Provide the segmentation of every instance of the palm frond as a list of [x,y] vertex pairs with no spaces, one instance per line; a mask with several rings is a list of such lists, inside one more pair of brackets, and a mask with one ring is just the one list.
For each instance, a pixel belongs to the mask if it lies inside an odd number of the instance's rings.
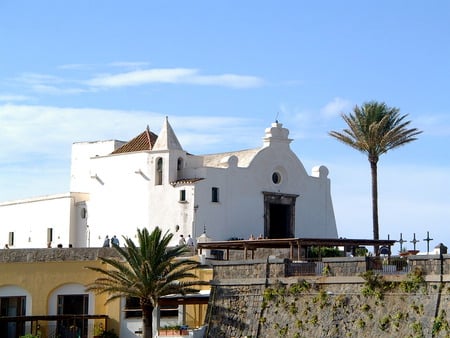
[[371,158],[377,160],[379,156],[390,150],[406,144],[416,140],[418,135],[423,132],[415,128],[408,129],[411,121],[406,121],[407,115],[400,115],[398,108],[389,107],[384,103],[372,101],[363,104],[361,107],[356,106],[353,110],[353,113],[349,113],[348,115],[342,114],[342,117],[347,126],[342,132],[334,131],[329,132],[330,136],[355,149],[366,154]]
[[198,291],[196,286],[209,284],[199,280],[193,271],[200,265],[194,260],[181,258],[189,249],[183,246],[169,247],[173,234],[167,232],[163,234],[160,228],[156,227],[150,234],[146,228],[137,230],[138,246],[134,243],[132,239],[124,237],[124,247],[112,245],[119,255],[120,259],[101,257],[101,261],[107,264],[107,268],[97,267],[86,267],[101,275],[95,281],[87,285],[85,289],[99,293],[105,293],[109,295],[107,302],[120,297],[138,297],[143,303],[156,305],[160,297],[171,294],[183,294]]

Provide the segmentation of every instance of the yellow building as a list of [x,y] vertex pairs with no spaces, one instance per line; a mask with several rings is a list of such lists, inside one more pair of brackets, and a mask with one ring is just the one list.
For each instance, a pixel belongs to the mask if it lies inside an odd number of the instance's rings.
[[[112,330],[122,338],[135,337],[142,327],[139,309],[132,300],[122,299],[105,304],[107,296],[85,291],[85,285],[94,281],[99,275],[85,266],[102,266],[98,257],[111,257],[117,255],[113,248],[50,248],[48,249],[10,249],[0,250],[0,330],[2,337],[9,338],[19,337],[27,333],[39,334],[43,337],[51,337],[58,333],[62,337],[93,337],[102,329]],[[193,327],[197,327],[203,324],[206,311],[209,287],[207,285],[199,297],[180,297],[164,299],[160,302],[163,310],[165,305],[171,306],[166,314],[172,315],[170,320]],[[212,269],[197,269],[199,279],[208,281],[212,279]],[[161,310],[161,321],[165,320],[165,313]]]

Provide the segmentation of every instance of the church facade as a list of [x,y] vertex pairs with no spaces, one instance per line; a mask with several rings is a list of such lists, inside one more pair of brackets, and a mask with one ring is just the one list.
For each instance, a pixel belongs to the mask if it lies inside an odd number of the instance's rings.
[[72,145],[71,180],[70,193],[10,202],[0,203],[0,217],[3,223],[0,240],[12,248],[31,248],[53,246],[97,247],[102,246],[105,236],[116,236],[121,240],[123,236],[134,238],[137,228],[160,226],[164,230],[174,233],[173,245],[177,244],[180,236],[197,238],[205,232],[210,239],[221,240],[255,237],[274,238],[300,237],[309,238],[337,238],[337,231],[332,202],[327,168],[323,166],[314,167],[310,176],[299,159],[290,147],[289,131],[276,121],[265,130],[261,147],[233,152],[205,155],[193,155],[183,149],[166,117],[159,135],[154,134],[148,128],[129,142],[116,141],[79,142]]

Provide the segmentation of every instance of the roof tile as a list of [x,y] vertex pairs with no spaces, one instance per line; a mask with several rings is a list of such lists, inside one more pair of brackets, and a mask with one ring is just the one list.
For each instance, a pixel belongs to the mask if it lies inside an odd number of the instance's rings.
[[147,125],[147,129],[143,132],[128,142],[111,153],[112,154],[126,153],[135,152],[139,151],[152,150],[155,143],[158,137],[157,135],[150,131]]

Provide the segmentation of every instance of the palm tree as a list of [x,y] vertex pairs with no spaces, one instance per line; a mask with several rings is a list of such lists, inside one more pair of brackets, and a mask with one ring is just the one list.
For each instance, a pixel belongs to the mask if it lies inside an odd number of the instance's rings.
[[122,259],[117,259],[101,257],[101,261],[108,264],[111,268],[86,267],[101,274],[94,282],[87,285],[86,289],[100,294],[108,293],[107,303],[121,297],[134,297],[139,298],[142,311],[143,327],[143,338],[151,338],[153,331],[152,314],[158,303],[160,297],[171,294],[183,294],[196,292],[195,286],[207,284],[205,282],[199,281],[193,271],[200,264],[196,261],[179,257],[190,250],[185,246],[167,247],[174,234],[166,232],[163,236],[160,228],[156,227],[150,234],[147,229],[137,230],[139,247],[129,238],[124,237],[126,247],[122,248],[116,244],[112,245]]
[[[381,103],[374,101],[364,103],[361,107],[355,106],[353,113],[349,113],[348,115],[342,114],[342,118],[346,123],[348,127],[341,132],[333,131],[329,132],[330,135],[347,145],[357,150],[366,154],[370,163],[372,183],[372,207],[373,229],[373,239],[378,240],[379,238],[377,171],[377,164],[380,156],[388,151],[416,140],[416,136],[423,132],[415,128],[408,128],[411,121],[405,120],[408,115],[404,115],[400,116],[398,108],[392,107],[388,107],[385,103]],[[375,251],[378,256],[378,246],[375,246]]]

